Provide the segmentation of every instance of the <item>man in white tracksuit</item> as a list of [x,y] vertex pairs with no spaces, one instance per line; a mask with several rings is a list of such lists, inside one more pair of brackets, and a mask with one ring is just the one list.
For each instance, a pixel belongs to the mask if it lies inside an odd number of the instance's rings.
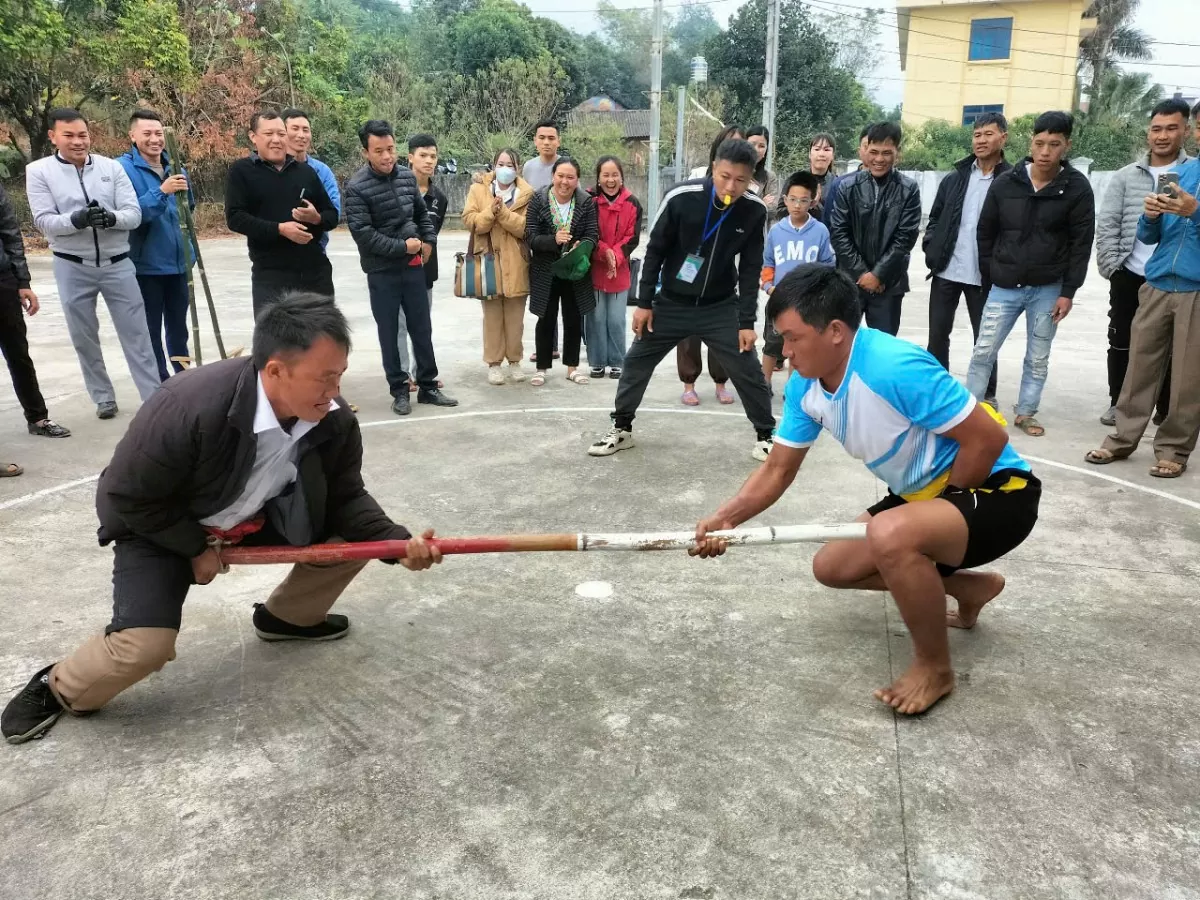
[[89,153],[91,144],[86,119],[74,109],[52,111],[50,138],[57,150],[52,156],[31,163],[26,169],[27,195],[35,225],[46,237],[54,257],[53,269],[69,333],[80,362],[85,385],[101,419],[112,419],[117,413],[116,395],[102,356],[96,307],[98,295],[103,294],[133,379],[143,402],[161,383],[133,263],[129,258],[129,233],[141,224],[139,200],[124,169],[114,160]]

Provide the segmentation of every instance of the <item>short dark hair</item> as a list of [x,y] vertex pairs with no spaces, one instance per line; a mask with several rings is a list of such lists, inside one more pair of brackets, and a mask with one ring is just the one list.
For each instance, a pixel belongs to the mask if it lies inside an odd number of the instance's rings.
[[431,147],[437,150],[437,143],[435,138],[431,135],[427,133],[418,133],[411,136],[408,141],[408,149],[410,153],[420,148]]
[[894,122],[879,122],[870,126],[866,134],[868,144],[881,144],[891,141],[898,149],[902,144],[902,130],[899,124]]
[[348,322],[331,297],[311,292],[290,292],[264,308],[256,317],[252,341],[252,357],[255,368],[261,370],[272,357],[291,356],[308,351],[319,338],[327,336],[349,352],[352,346]]
[[284,109],[280,114],[280,118],[284,119],[285,125],[290,120],[296,118],[304,118],[311,123],[311,117],[308,112],[298,108],[292,107]]
[[871,128],[872,128],[872,124],[869,123],[863,127],[860,133],[860,144],[863,139],[867,138]]
[[163,120],[157,112],[146,108],[135,108],[131,114],[129,120],[130,127],[136,122],[140,120],[147,121],[156,121],[162,124]]
[[1161,101],[1154,106],[1150,114],[1150,119],[1159,116],[1181,115],[1185,123],[1189,118],[1190,111],[1187,102],[1180,97],[1172,97]]
[[835,140],[832,134],[825,132],[819,132],[812,137],[810,141],[810,150],[819,143],[825,143],[829,145],[831,149],[836,149],[836,145]]
[[578,161],[572,157],[568,156],[561,156],[553,163],[551,171],[552,175],[557,172],[557,169],[564,165],[571,165],[576,171],[577,178],[581,177],[581,167]]
[[385,120],[377,119],[373,120],[368,120],[359,128],[359,137],[361,145],[365,150],[369,144],[369,138],[372,136],[380,138],[390,137],[394,137],[394,132],[389,122]]
[[808,190],[811,195],[815,198],[820,184],[816,176],[806,170],[802,170],[794,173],[789,178],[786,183],[782,194],[786,197],[792,187],[800,187]]
[[773,323],[785,310],[795,311],[807,325],[822,333],[834,320],[843,322],[852,330],[857,330],[863,313],[856,286],[846,274],[834,267],[811,262],[796,267],[776,285],[767,302],[766,318]]
[[614,163],[617,167],[623,182],[625,178],[623,165],[620,159],[614,155],[604,155],[597,160],[595,172],[596,187],[599,191],[599,178],[602,167],[607,163]]
[[558,135],[559,131],[559,127],[556,121],[552,119],[543,119],[536,123],[533,129],[533,133],[535,136],[538,131],[543,128],[553,128]]
[[717,152],[720,146],[728,140],[744,138],[745,134],[741,126],[736,124],[724,127],[715,137],[710,147],[710,162],[709,167],[710,173],[712,164],[715,160]]
[[757,151],[748,141],[741,139],[727,139],[720,144],[713,157],[713,164],[720,161],[724,161],[747,166],[752,170],[756,168],[758,161]]
[[1072,136],[1074,124],[1074,116],[1064,111],[1047,111],[1036,117],[1031,134],[1036,135],[1041,133],[1060,134],[1069,140]]
[[282,119],[281,115],[276,111],[272,109],[265,109],[256,112],[252,115],[249,128],[251,132],[257,132],[259,126],[262,121],[268,121]]
[[88,125],[88,121],[80,111],[74,108],[64,107],[52,109],[46,118],[51,130],[53,130],[59,122],[68,123],[78,121],[83,121],[85,125]]
[[997,112],[989,112],[978,115],[975,119],[972,127],[974,131],[985,127],[989,125],[995,125],[1003,133],[1008,133],[1008,124],[1004,115]]

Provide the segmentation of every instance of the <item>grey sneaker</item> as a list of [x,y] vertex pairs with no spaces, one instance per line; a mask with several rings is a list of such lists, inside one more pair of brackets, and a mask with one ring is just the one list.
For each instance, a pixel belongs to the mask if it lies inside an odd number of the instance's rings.
[[98,418],[102,420],[106,420],[114,418],[118,412],[118,407],[116,401],[107,401],[98,404],[96,413]]
[[614,426],[606,434],[602,439],[592,444],[587,451],[589,455],[595,457],[604,457],[613,455],[621,450],[632,448],[634,444],[632,431],[624,430]]
[[1115,406],[1110,406],[1108,410],[1099,418],[1100,424],[1111,427],[1116,425],[1116,410]]

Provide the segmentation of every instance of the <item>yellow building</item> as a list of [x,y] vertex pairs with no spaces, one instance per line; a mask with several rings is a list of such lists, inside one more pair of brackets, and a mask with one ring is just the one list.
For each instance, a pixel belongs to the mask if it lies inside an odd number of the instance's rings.
[[1004,3],[987,0],[897,0],[901,70],[905,73],[903,122],[916,127],[934,118],[969,125],[980,112],[1001,112],[1009,119],[1053,109],[1071,110],[1076,102],[1076,67],[1080,40],[1094,28],[1094,19],[1084,18],[1085,0],[1008,0]]

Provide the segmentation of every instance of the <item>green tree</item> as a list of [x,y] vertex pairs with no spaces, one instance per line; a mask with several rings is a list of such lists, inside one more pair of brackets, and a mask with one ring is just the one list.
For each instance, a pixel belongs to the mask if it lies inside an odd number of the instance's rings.
[[1086,118],[1091,123],[1107,122],[1118,123],[1132,121],[1140,123],[1148,119],[1151,111],[1162,95],[1162,86],[1151,81],[1151,76],[1146,72],[1126,73],[1110,68],[1104,74],[1101,83],[1092,91]]
[[515,59],[531,59],[547,49],[540,30],[535,24],[527,8],[508,0],[485,0],[480,6],[458,18],[453,24],[456,66],[463,74],[470,75],[489,68],[500,60]]
[[1122,61],[1147,61],[1154,58],[1150,36],[1130,24],[1140,6],[1141,0],[1092,0],[1084,15],[1096,18],[1097,25],[1093,32],[1081,40],[1078,68],[1090,90],[1104,83],[1106,72]]
[[450,126],[457,144],[481,160],[489,160],[496,150],[503,147],[524,147],[528,142],[534,125],[540,120],[553,115],[561,108],[567,77],[561,66],[544,50],[532,59],[506,58],[473,75],[457,79],[452,88],[454,96],[448,108],[451,112]]

